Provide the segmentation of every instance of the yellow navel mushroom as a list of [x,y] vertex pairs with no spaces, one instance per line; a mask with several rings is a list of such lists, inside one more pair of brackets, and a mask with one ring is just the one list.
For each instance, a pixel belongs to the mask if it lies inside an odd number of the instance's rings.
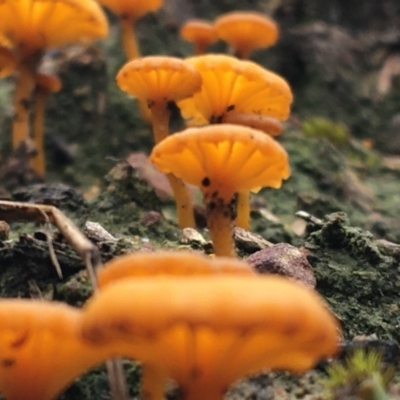
[[133,358],[142,361],[145,369],[150,369],[152,378],[159,382],[157,386],[160,392],[166,379],[171,378],[179,384],[185,400],[221,400],[229,385],[238,379],[265,369],[279,369],[299,372],[308,370],[322,358],[333,355],[338,349],[338,327],[335,319],[317,294],[304,286],[277,276],[264,276],[220,274],[200,276],[154,276],[123,279],[108,285],[94,295],[85,306],[82,334],[86,340],[101,347],[107,347],[117,355]]
[[269,17],[260,13],[255,12],[236,11],[224,14],[215,20],[215,28],[219,37],[225,41],[233,48],[235,55],[242,59],[248,59],[252,51],[256,49],[268,47],[276,43],[279,34],[278,25]]
[[[121,89],[136,97],[140,100],[146,102],[151,113],[151,118],[155,142],[158,143],[168,136],[171,111],[170,104],[185,98],[200,90],[201,84],[200,74],[194,68],[178,58],[162,56],[150,56],[128,62],[119,72],[117,76],[117,83]],[[174,192],[179,224],[182,228],[195,226],[192,203],[189,191],[182,181],[171,174],[166,175]]]
[[167,138],[154,147],[151,156],[151,160],[161,172],[172,173],[186,182],[200,188],[203,194],[207,212],[207,223],[213,243],[215,254],[221,256],[236,256],[232,237],[232,225],[235,218],[235,194],[242,191],[252,190],[256,191],[265,186],[279,188],[283,180],[288,178],[290,174],[287,154],[283,147],[269,136],[257,130],[237,125],[223,124],[199,128],[190,128]]
[[46,50],[72,43],[90,41],[107,36],[108,26],[106,18],[101,8],[95,0],[54,0],[50,1],[36,0],[2,0],[0,4],[0,44],[13,52],[17,60],[17,68],[16,87],[14,103],[15,113],[13,124],[13,135],[12,140],[14,149],[18,147],[21,142],[29,138],[30,133],[29,120],[29,113],[35,81],[36,70],[43,55]]
[[199,55],[206,53],[207,49],[210,45],[218,40],[218,36],[214,26],[209,22],[205,20],[195,19],[190,19],[181,27],[180,32],[180,36],[189,42],[193,43],[194,49],[194,54]]
[[76,378],[90,369],[101,363],[108,358],[108,350],[104,348],[99,348],[81,339],[81,322],[82,314],[80,310],[63,304],[21,299],[1,299],[0,304],[0,391],[7,400],[52,400]]

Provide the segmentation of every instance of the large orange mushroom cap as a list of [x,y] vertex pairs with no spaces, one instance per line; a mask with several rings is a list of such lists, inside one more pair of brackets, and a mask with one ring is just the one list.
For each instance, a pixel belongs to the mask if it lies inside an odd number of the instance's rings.
[[280,120],[284,120],[288,118],[293,97],[291,90],[287,82],[280,76],[251,61],[239,60],[234,57],[223,55],[210,54],[201,56],[192,57],[185,60],[188,64],[192,66],[200,73],[203,83],[200,91],[188,98],[179,102],[183,117],[189,120],[192,125],[203,125],[209,123],[224,122],[224,116],[231,112],[264,115]]
[[155,276],[168,276],[183,277],[216,274],[256,274],[248,264],[228,258],[220,258],[213,260],[201,254],[186,252],[173,252],[161,251],[156,253],[136,253],[122,256],[114,259],[105,264],[103,268],[98,271],[98,283],[100,290],[111,283],[130,278],[137,278]]
[[141,17],[149,12],[155,11],[159,9],[163,4],[163,0],[99,0],[100,3],[111,10],[112,12],[121,17],[129,20],[134,21]]
[[107,36],[108,26],[104,12],[95,0],[2,0],[0,4],[0,34],[3,38],[4,45],[17,48],[22,57],[29,56],[47,49],[62,46],[74,42],[89,41]]
[[176,380],[188,400],[207,399],[220,400],[228,385],[246,375],[265,369],[285,369],[295,371],[306,371],[322,358],[333,355],[338,348],[338,327],[335,319],[317,294],[301,285],[277,276],[238,276],[221,274],[216,276],[186,277],[154,277],[135,279],[126,279],[106,287],[95,295],[86,305],[83,326],[83,336],[88,340],[114,349],[115,354],[134,358],[161,370],[161,374]]
[[51,303],[39,301],[16,299],[6,300],[0,300],[0,392],[4,394],[7,400],[48,400],[52,399],[77,377],[108,358],[107,350],[96,347],[84,342],[80,337],[81,317],[81,311],[63,304]]
[[180,36],[186,40],[194,44],[195,49],[195,53],[198,55],[205,53],[207,49],[210,45],[218,40],[218,36],[214,25],[209,22],[205,20],[195,19],[190,19],[181,27],[180,32]]
[[201,77],[194,67],[177,58],[164,56],[150,56],[131,61],[124,65],[117,75],[116,80],[120,88],[139,99],[152,103],[173,101],[177,101],[183,99],[200,90],[201,84]]
[[171,172],[185,181],[202,189],[203,193],[211,195],[216,192],[215,199],[221,198],[228,202],[236,192],[248,190],[256,191],[265,186],[279,188],[283,180],[289,178],[290,172],[287,154],[283,147],[269,136],[260,131],[242,126],[227,124],[220,124],[197,128],[190,128],[169,137],[154,147],[151,156],[151,160],[159,170],[165,173]]
[[252,12],[235,11],[223,15],[217,18],[214,25],[219,37],[232,46],[240,58],[248,58],[253,50],[260,48],[268,47],[276,43],[279,35],[278,24],[269,17],[260,13]]

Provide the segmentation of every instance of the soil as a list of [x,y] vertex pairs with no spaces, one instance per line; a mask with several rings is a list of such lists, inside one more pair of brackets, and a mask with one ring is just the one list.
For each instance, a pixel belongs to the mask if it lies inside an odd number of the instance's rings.
[[[399,127],[400,103],[399,68],[390,67],[400,51],[400,7],[397,0],[367,2],[361,7],[354,1],[325,0],[323,8],[318,0],[240,1],[240,8],[265,12],[276,18],[281,27],[281,40],[274,48],[254,52],[253,60],[283,75],[292,86],[295,98],[292,114],[279,140],[289,152],[292,175],[280,190],[265,189],[252,197],[252,232],[261,236],[264,241],[253,238],[237,242],[240,257],[247,257],[267,243],[286,243],[298,248],[306,255],[315,275],[317,291],[324,297],[342,325],[343,333],[342,358],[360,347],[381,352],[385,366],[390,365],[396,373],[386,388],[392,399],[399,398],[400,286],[399,272],[400,244],[400,131]],[[136,154],[148,154],[152,146],[151,130],[142,120],[132,99],[119,90],[115,83],[115,74],[125,61],[120,42],[118,21],[110,15],[111,28],[108,40],[90,47],[72,47],[52,52],[45,60],[59,72],[63,89],[48,99],[46,115],[47,174],[45,181],[27,168],[28,149],[10,152],[13,82],[12,78],[0,81],[0,195],[2,199],[54,205],[75,222],[99,248],[103,263],[120,254],[135,251],[153,251],[159,248],[190,248],[212,253],[204,225],[201,201],[196,192],[200,240],[184,237],[176,223],[172,198],[161,177],[149,167],[145,158]],[[81,306],[92,292],[82,259],[55,228],[51,232],[54,250],[64,277],[58,277],[49,253],[46,227],[30,222],[11,222],[9,237],[0,235],[0,297],[40,297]],[[166,54],[183,57],[191,54],[191,46],[178,37],[179,25],[189,17],[212,18],[238,7],[232,0],[198,1],[169,0],[161,12],[144,17],[136,27],[143,54]],[[286,373],[262,374],[239,383],[228,392],[228,399],[357,398],[357,387],[339,396],[327,393],[327,363],[321,363],[318,368],[300,377]],[[79,379],[59,398],[78,399],[110,398],[105,370],[101,368]],[[140,367],[136,364],[124,361],[132,398],[139,394]],[[99,223],[111,236],[96,236],[87,225],[88,221]],[[223,43],[217,43],[211,50],[222,52],[230,51]],[[308,213],[309,217],[296,217],[298,210]],[[167,397],[180,397],[171,389]]]

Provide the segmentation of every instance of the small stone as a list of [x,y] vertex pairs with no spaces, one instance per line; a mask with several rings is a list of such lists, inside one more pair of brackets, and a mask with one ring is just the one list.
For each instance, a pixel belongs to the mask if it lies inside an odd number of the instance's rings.
[[9,239],[10,228],[7,222],[3,221],[0,221],[0,240],[4,241]]
[[192,228],[184,228],[181,234],[180,243],[185,244],[193,244],[193,243],[202,247],[207,246],[208,243],[204,238],[199,232]]
[[285,243],[280,243],[261,250],[253,254],[246,259],[246,262],[253,266],[258,272],[268,274],[276,274],[285,276],[292,280],[300,282],[313,289],[316,285],[316,280],[311,266],[308,261],[306,256],[297,248]]
[[89,239],[94,241],[97,242],[116,242],[117,240],[114,236],[109,233],[106,229],[99,224],[100,223],[90,221],[86,221],[85,226],[85,233],[88,237]]
[[250,253],[255,251],[269,247],[273,245],[273,244],[265,239],[259,235],[253,233],[241,228],[235,227],[234,230],[234,238],[236,246],[242,250]]

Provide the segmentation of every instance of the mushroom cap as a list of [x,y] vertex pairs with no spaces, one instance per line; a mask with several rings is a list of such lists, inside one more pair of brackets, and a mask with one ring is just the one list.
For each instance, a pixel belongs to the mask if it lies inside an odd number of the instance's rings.
[[281,134],[283,129],[282,123],[275,118],[262,115],[254,114],[241,113],[229,112],[224,119],[224,122],[246,126],[260,130],[272,136],[277,136]]
[[219,37],[236,49],[249,49],[251,50],[259,48],[268,47],[276,43],[279,35],[279,31],[277,23],[269,17],[260,13],[252,12],[234,11],[223,15],[216,19],[214,25]]
[[0,46],[0,78],[3,78],[11,74],[16,70],[18,62],[16,57],[14,53],[9,49],[1,46],[1,43]]
[[53,93],[57,92],[61,89],[62,85],[61,81],[60,80],[57,76],[53,75],[45,74],[41,73],[37,73],[35,76],[36,86],[37,84],[38,89],[48,93]]
[[164,374],[177,381],[185,392],[190,392],[199,387],[204,398],[208,398],[207,393],[216,390],[221,394],[229,384],[242,376],[268,368],[302,371],[310,368],[322,358],[335,354],[338,344],[338,327],[335,319],[317,294],[304,286],[277,276],[238,276],[221,274],[216,276],[184,277],[153,276],[139,279],[129,278],[107,286],[86,303],[82,333],[87,340],[113,348],[116,355],[131,357],[162,369]]
[[138,98],[150,102],[160,102],[177,101],[185,98],[200,90],[201,86],[201,77],[195,68],[178,58],[163,56],[149,56],[131,61],[124,65],[118,73],[116,79],[118,84],[121,89]]
[[188,252],[173,252],[162,251],[155,253],[137,253],[125,255],[114,259],[105,264],[103,268],[98,271],[98,284],[101,289],[110,283],[118,281],[122,279],[165,275],[170,276],[184,276],[205,275],[225,273],[238,274],[254,274],[255,272],[245,263],[227,258],[221,257],[217,259],[211,259],[201,254]]
[[109,9],[115,14],[123,18],[129,19],[133,21],[137,19],[150,12],[158,10],[163,4],[163,0],[99,0],[100,3]]
[[180,30],[180,36],[189,42],[200,43],[205,47],[207,47],[218,40],[218,36],[214,26],[209,22],[205,20],[197,19],[190,19],[184,24],[182,26]]
[[190,184],[200,187],[204,193],[216,193],[215,197],[222,198],[229,201],[236,192],[245,191],[256,191],[265,186],[279,188],[283,179],[289,178],[290,172],[287,153],[281,145],[269,136],[260,131],[243,126],[227,124],[218,124],[205,127],[187,129],[181,132],[168,137],[154,147],[150,159],[161,172],[173,174]]
[[72,307],[63,304],[40,301],[17,299],[1,299],[0,304],[0,390],[8,400],[47,400],[52,399],[68,385],[74,379],[90,368],[100,363],[108,357],[104,349],[99,349],[82,341],[80,337],[81,311]]
[[223,117],[231,111],[242,113],[258,114],[273,117],[279,120],[285,120],[289,115],[293,96],[289,85],[283,78],[253,62],[239,59],[225,55],[208,54],[189,58],[185,62],[196,68],[201,75],[203,84],[200,91],[195,93],[189,98],[179,102],[183,117],[187,119],[192,119],[194,124],[203,125],[212,122],[223,122]]
[[22,58],[48,49],[65,45],[70,43],[90,41],[107,36],[108,30],[108,24],[104,12],[95,0],[2,0],[0,4],[0,41],[5,46],[16,47]]

